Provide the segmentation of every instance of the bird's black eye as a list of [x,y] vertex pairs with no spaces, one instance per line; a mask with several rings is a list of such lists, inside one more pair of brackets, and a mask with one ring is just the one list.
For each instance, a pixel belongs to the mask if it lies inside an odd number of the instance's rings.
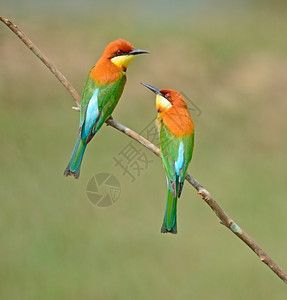
[[165,98],[169,98],[170,96],[169,92],[168,94],[167,92],[165,95]]
[[122,55],[123,53],[123,51],[119,49],[120,50],[117,50],[116,54],[118,55]]

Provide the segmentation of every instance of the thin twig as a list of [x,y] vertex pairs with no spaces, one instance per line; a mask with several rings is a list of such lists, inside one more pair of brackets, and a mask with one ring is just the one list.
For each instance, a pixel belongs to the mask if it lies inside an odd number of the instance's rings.
[[[275,262],[255,241],[234,222],[224,211],[214,199],[211,195],[191,174],[187,174],[185,179],[197,190],[198,194],[207,204],[210,207],[220,220],[220,222],[230,230],[236,235],[248,246],[255,252],[262,262],[263,262],[279,277],[287,284],[287,275]],[[109,125],[113,127],[135,140],[148,149],[156,155],[161,157],[161,152],[159,148],[143,137],[129,128],[124,125],[117,122],[110,117],[106,122]]]
[[[199,195],[207,204],[210,207],[220,220],[220,222],[224,225],[254,251],[260,259],[263,262],[280,278],[287,284],[287,275],[259,245],[246,234],[223,210],[213,198],[209,192],[191,175],[187,173],[186,179],[197,191]],[[80,96],[66,78],[36,46],[33,43],[20,29],[9,20],[0,16],[0,20],[8,26],[24,43],[49,69],[54,74],[70,93],[76,102],[77,104],[76,110],[79,110]],[[161,158],[161,150],[146,139],[129,128],[110,117],[106,122],[109,125],[120,131],[131,138],[135,140]]]
[[[75,100],[78,108],[80,105],[81,99],[79,95],[72,85],[71,84],[66,78],[58,69],[48,58],[20,29],[14,24],[9,20],[5,18],[0,16],[0,20],[10,28],[22,41],[47,67],[56,77],[65,87],[70,93]],[[78,110],[77,108],[74,109]]]

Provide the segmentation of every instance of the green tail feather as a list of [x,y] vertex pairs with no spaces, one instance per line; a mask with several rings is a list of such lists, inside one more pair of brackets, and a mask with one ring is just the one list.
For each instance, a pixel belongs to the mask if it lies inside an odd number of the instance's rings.
[[73,176],[77,179],[79,177],[80,173],[80,169],[83,157],[86,147],[87,144],[86,144],[85,140],[78,137],[69,163],[66,169],[65,168],[64,175],[67,176]]
[[175,234],[177,233],[177,197],[174,198],[169,188],[168,189],[167,201],[164,219],[163,224],[161,230],[162,233],[166,233],[169,232]]

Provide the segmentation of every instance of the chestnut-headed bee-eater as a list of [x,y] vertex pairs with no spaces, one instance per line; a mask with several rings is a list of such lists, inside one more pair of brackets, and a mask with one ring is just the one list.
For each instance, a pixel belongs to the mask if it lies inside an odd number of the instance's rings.
[[156,94],[156,108],[158,112],[157,121],[159,132],[160,145],[164,167],[166,172],[167,182],[167,201],[163,224],[161,230],[162,233],[177,233],[177,200],[181,195],[187,169],[192,157],[194,142],[194,125],[188,110],[187,104],[183,97],[179,92],[169,89],[160,90],[148,84],[141,83]]
[[65,177],[72,175],[76,178],[78,178],[80,174],[80,169],[84,153],[87,145],[98,131],[106,120],[110,117],[116,106],[122,94],[126,81],[126,71],[129,64],[136,55],[145,53],[149,53],[148,51],[134,48],[130,43],[122,39],[118,39],[118,40],[111,42],[105,49],[102,56],[91,70],[86,81],[82,94],[80,110],[80,120],[77,140],[69,163],[64,172]]

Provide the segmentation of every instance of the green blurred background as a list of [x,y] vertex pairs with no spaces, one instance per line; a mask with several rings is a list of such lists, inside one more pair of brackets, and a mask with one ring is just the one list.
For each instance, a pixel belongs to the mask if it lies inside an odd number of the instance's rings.
[[[113,158],[131,140],[114,129],[104,126],[89,146],[85,156],[80,179],[65,178],[62,174],[70,156],[76,138],[79,115],[70,108],[74,105],[73,99],[42,63],[2,24],[0,32],[0,133],[1,139],[0,162],[1,201],[0,220],[0,299],[286,299],[286,287],[253,253],[250,249],[221,225],[214,214],[187,183],[177,209],[179,235],[161,235],[160,228],[165,207],[166,185],[161,161],[144,149],[140,148],[152,162],[132,183],[115,164]],[[113,118],[140,132],[156,115],[153,96],[140,85],[140,81],[151,83],[160,88],[173,88],[184,92],[203,111],[199,117],[192,111],[196,129],[196,141],[194,155],[189,170],[214,196],[227,213],[267,251],[283,269],[287,270],[286,214],[287,142],[286,128],[287,92],[287,34],[286,1],[193,1],[188,4],[184,1],[74,1],[9,1],[1,4],[1,15],[12,19],[59,68],[80,93],[90,67],[98,60],[107,43],[119,37],[127,39],[137,47],[151,50],[151,55],[138,57],[130,65],[126,88]],[[110,207],[100,208],[91,204],[86,197],[86,186],[91,177],[100,172],[107,172],[115,175],[120,181],[122,189],[120,199]]]

